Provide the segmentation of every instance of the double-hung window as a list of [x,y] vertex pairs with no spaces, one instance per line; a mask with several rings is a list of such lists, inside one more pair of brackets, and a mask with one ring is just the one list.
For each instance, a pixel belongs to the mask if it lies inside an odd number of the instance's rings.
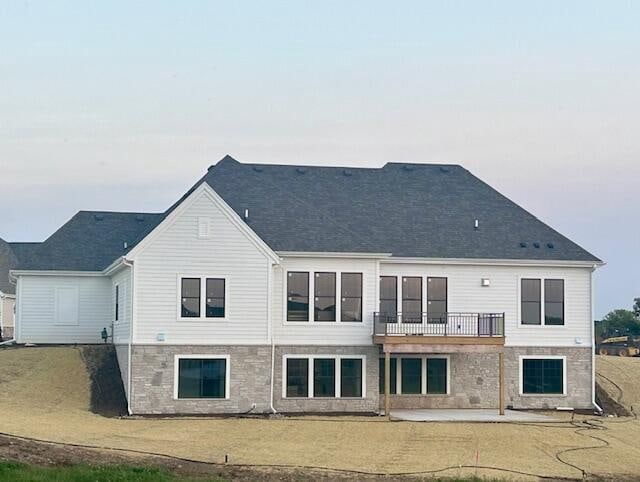
[[447,278],[441,277],[429,277],[427,280],[427,323],[447,323]]
[[[185,319],[196,318],[208,318],[212,319],[219,318],[225,318],[226,314],[226,280],[222,278],[194,277],[185,277],[180,279],[180,317]],[[204,298],[201,293],[205,294]]]
[[287,321],[304,322],[309,321],[309,272],[289,272],[287,278]]
[[380,305],[379,309],[381,316],[383,316],[390,322],[396,321],[397,311],[398,311],[397,294],[397,276],[380,276]]
[[284,357],[284,375],[285,385],[283,389],[284,398],[362,398],[364,394],[364,357],[356,356],[325,356],[292,355]]
[[520,302],[521,323],[524,325],[542,325],[544,319],[544,325],[553,326],[564,325],[565,321],[565,306],[564,283],[564,279],[526,279],[521,279],[520,294],[521,299]]
[[316,272],[314,279],[314,320],[319,322],[332,321],[336,321],[336,273],[326,272]]
[[341,273],[341,320],[348,322],[362,322],[362,273]]
[[228,398],[229,371],[228,362],[228,357],[202,358],[176,356],[176,373],[177,377],[176,398],[181,399],[193,399],[204,398],[221,399]]
[[402,277],[402,321],[405,323],[422,323],[422,277]]

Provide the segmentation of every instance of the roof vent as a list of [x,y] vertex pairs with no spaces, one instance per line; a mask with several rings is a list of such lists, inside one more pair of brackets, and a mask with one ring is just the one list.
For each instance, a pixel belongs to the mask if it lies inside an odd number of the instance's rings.
[[479,228],[479,220],[477,219],[475,219],[474,224],[474,230],[478,230]]
[[244,214],[243,218],[245,222],[248,222],[249,218],[249,210],[248,208],[244,210]]
[[259,166],[253,166],[253,170],[258,173],[263,172],[263,167]]
[[212,170],[215,166],[216,165],[210,165],[207,170],[208,172]]
[[123,243],[123,249],[126,250],[128,249],[128,244],[125,240]]
[[525,248],[527,247],[527,243],[523,241],[524,242],[520,242],[519,244],[521,248]]
[[104,214],[100,213],[95,213],[94,215],[94,219],[97,221],[101,221],[104,220]]
[[410,172],[414,171],[414,166],[410,165],[403,165],[403,170]]
[[547,244],[547,248],[550,249],[554,249],[554,244],[550,242],[548,243]]
[[307,169],[303,167],[297,167],[296,170],[297,173],[301,174],[305,174],[307,171]]
[[347,169],[344,169],[343,171],[343,175],[347,177],[348,177],[352,176],[352,172]]
[[533,243],[534,248],[535,248],[539,249],[540,247],[540,243],[536,242]]
[[140,214],[139,214],[137,215],[136,216],[136,221],[139,222],[144,222],[145,220],[145,219],[144,215]]
[[439,170],[443,173],[447,173],[450,172],[450,168],[447,166],[440,166]]

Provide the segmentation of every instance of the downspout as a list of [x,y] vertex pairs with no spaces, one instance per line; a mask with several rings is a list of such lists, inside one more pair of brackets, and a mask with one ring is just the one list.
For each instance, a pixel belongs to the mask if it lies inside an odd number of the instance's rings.
[[595,334],[594,311],[594,281],[593,279],[596,268],[595,264],[591,271],[590,282],[590,287],[591,305],[590,309],[591,317],[591,331],[592,353],[592,403],[596,410],[599,414],[603,414],[604,412],[602,408],[597,404],[596,399],[596,374],[595,361],[596,363],[595,354]]
[[274,407],[274,394],[275,360],[275,345],[273,333],[272,306],[272,299],[273,295],[272,291],[273,281],[273,265],[269,260],[267,263],[268,268],[267,285],[267,293],[268,297],[267,302],[267,314],[268,336],[271,346],[271,363],[270,386],[270,390],[269,407],[272,414],[276,414],[277,411]]
[[123,264],[131,268],[130,279],[131,301],[131,318],[129,321],[128,353],[127,372],[127,410],[129,415],[133,414],[131,409],[132,387],[132,347],[133,325],[135,309],[135,305],[134,300],[135,296],[134,283],[134,267],[133,262],[128,261],[126,258],[123,258]]

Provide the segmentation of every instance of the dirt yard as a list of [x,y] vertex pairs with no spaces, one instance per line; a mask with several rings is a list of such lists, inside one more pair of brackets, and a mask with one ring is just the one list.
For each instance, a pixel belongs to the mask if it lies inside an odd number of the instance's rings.
[[[263,419],[237,418],[172,418],[168,419],[108,418],[91,412],[91,382],[79,348],[42,348],[0,349],[0,432],[5,436],[0,443],[0,457],[14,459],[24,451],[15,447],[35,441],[12,439],[11,436],[75,445],[59,452],[68,454],[89,452],[100,455],[87,460],[91,463],[125,457],[149,457],[175,465],[194,464],[214,470],[261,471],[298,479],[301,473],[317,478],[358,478],[402,475],[456,477],[475,475],[492,478],[536,480],[540,477],[582,479],[584,475],[616,479],[633,478],[640,473],[640,422],[633,417],[615,418],[557,415],[554,422],[539,424],[426,423],[390,422],[374,417],[310,417]],[[630,406],[640,401],[640,359],[617,359],[598,360],[598,369],[621,390],[620,402]],[[52,444],[51,454],[65,446]],[[13,447],[12,456],[6,447]]]

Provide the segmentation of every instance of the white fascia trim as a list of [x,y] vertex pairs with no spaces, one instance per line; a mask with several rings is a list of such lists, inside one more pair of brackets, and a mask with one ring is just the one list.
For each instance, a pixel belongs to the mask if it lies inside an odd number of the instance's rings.
[[13,270],[9,273],[14,278],[18,276],[67,276],[90,277],[96,277],[104,275],[104,271],[63,271],[35,270],[32,271],[28,270]]
[[268,258],[275,264],[280,264],[280,258],[239,216],[206,182],[204,182],[199,186],[157,226],[128,253],[128,258],[133,259],[146,249],[151,243],[155,239],[162,233],[167,230],[172,223],[202,195],[206,195],[237,228],[246,235],[251,242]]
[[534,260],[496,259],[454,258],[422,258],[400,257],[393,257],[380,260],[381,263],[416,264],[421,264],[468,265],[480,265],[484,266],[488,265],[515,266],[528,267],[526,266],[541,267],[581,267],[595,269],[605,265],[605,262],[552,260]]
[[364,253],[342,252],[315,252],[293,251],[277,251],[276,254],[281,257],[300,258],[335,258],[368,259],[373,259],[388,258],[392,256],[392,253]]

